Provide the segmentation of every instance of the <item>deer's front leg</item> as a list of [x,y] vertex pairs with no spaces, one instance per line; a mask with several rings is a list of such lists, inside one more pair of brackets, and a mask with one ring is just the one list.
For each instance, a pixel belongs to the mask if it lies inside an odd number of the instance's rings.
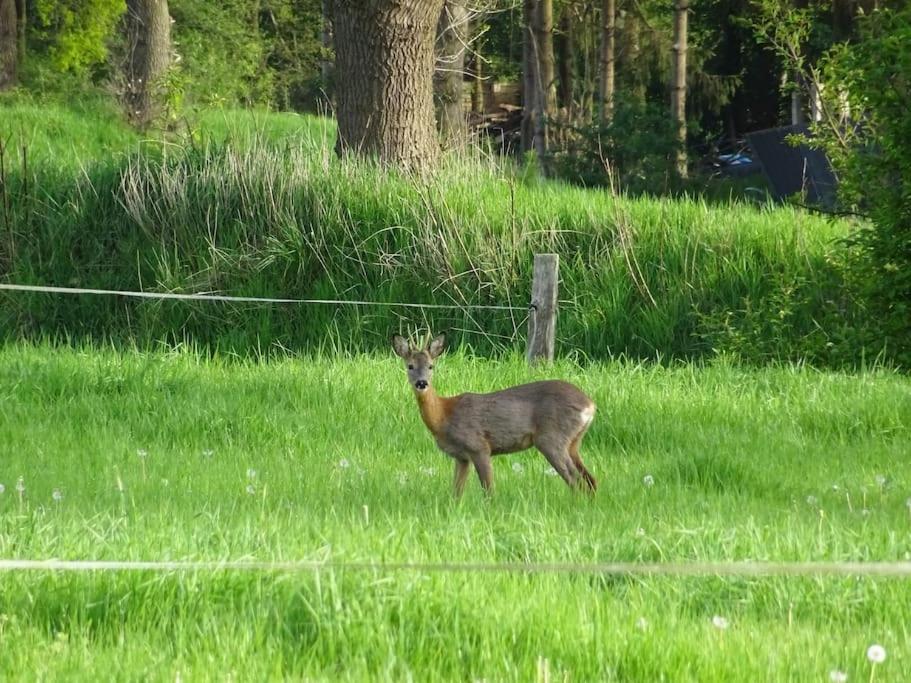
[[488,451],[483,453],[476,453],[472,455],[472,460],[482,487],[486,493],[490,493],[493,485],[491,456]]
[[455,463],[453,489],[455,498],[459,498],[462,496],[470,467],[470,462],[467,460],[456,459]]

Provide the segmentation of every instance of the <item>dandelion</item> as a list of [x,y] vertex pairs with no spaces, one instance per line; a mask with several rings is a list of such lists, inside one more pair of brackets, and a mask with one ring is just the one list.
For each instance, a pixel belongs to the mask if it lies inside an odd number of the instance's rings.
[[24,482],[24,478],[21,476],[17,478],[16,490],[21,497],[24,493],[26,489]]
[[256,491],[255,486],[251,483],[247,484],[245,490],[248,495],[255,495]]
[[346,469],[350,467],[350,463],[347,459],[343,458],[338,462],[338,467],[344,469]]
[[635,536],[640,538],[645,536],[646,533],[643,527],[638,527],[635,533]]
[[724,617],[719,615],[714,615],[711,620],[714,627],[720,630],[724,630],[729,627],[729,623],[728,619]]
[[842,489],[841,488],[838,484],[833,484],[831,488],[832,491],[837,493],[838,492]]
[[203,457],[208,459],[212,457],[214,455],[214,451],[210,449],[207,449],[202,451],[202,455]]
[[874,664],[882,663],[886,658],[886,651],[880,644],[873,644],[867,649],[866,656],[869,661]]
[[865,517],[869,516],[871,513],[871,511],[867,508],[865,508],[861,510],[861,515]]
[[806,499],[807,504],[812,507],[816,507],[818,504],[818,500],[815,496],[811,495],[809,495]]
[[833,683],[845,683],[848,679],[847,673],[840,670],[832,670],[829,674],[829,680]]
[[137,456],[141,459],[145,460],[148,456],[148,451],[144,449],[141,449],[137,450]]
[[911,497],[909,497],[906,501],[905,503],[907,508],[910,510],[911,510]]
[[639,617],[636,621],[636,627],[640,630],[644,631],[648,629],[649,623],[645,617]]
[[59,502],[63,500],[63,495],[62,491],[58,488],[54,488],[52,492],[52,498],[55,502]]
[[544,475],[547,476],[554,477],[552,476],[557,476],[558,474],[554,469],[550,468],[544,470]]
[[434,476],[436,472],[434,467],[421,467],[420,470],[423,475],[430,477]]
[[257,471],[255,469],[249,468],[248,468],[246,472],[246,475],[249,480],[253,480],[256,479],[257,475]]
[[650,474],[648,474],[643,477],[643,484],[647,487],[652,487],[654,484],[654,477]]
[[879,474],[875,476],[875,480],[878,486],[883,487],[887,484],[887,479],[885,475]]
[[1,482],[0,485],[0,494],[1,496],[4,492],[5,494],[5,487]]
[[875,675],[876,665],[885,661],[886,657],[886,651],[880,644],[871,644],[867,650],[866,654],[867,658],[871,663],[871,668],[869,680],[872,683]]
[[512,470],[516,473],[521,473],[525,470],[522,464],[518,462],[514,462],[512,465]]

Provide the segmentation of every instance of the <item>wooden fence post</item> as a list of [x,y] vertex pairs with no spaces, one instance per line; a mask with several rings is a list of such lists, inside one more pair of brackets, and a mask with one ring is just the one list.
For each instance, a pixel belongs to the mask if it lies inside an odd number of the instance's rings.
[[535,254],[534,260],[532,289],[527,344],[527,360],[531,365],[542,359],[548,362],[553,361],[557,310],[559,258],[558,254]]

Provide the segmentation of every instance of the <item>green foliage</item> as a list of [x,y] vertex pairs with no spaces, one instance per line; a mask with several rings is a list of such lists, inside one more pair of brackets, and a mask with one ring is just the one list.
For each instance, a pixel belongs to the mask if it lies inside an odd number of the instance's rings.
[[558,176],[589,186],[608,186],[624,192],[662,194],[676,185],[675,152],[679,144],[676,137],[676,125],[667,114],[667,108],[639,103],[618,93],[613,119],[605,125],[595,124],[569,131],[568,142],[554,158],[554,170]]
[[848,284],[869,309],[871,325],[866,330],[867,337],[891,349],[890,355],[905,365],[911,364],[911,204],[911,115],[911,87],[906,74],[911,73],[911,7],[878,11],[858,22],[860,30],[857,40],[835,44],[817,60],[812,58],[813,13],[809,10],[795,10],[777,0],[763,0],[761,19],[754,24],[758,34],[776,51],[785,64],[816,86],[822,97],[822,120],[814,124],[812,144],[824,149],[839,179],[839,196],[842,208],[859,211],[869,218],[846,243]]
[[170,11],[175,21],[173,35],[187,101],[204,105],[227,105],[303,107],[312,101],[321,51],[319,36],[321,13],[319,0],[267,0],[255,3],[239,0],[214,3],[207,0],[171,0]]
[[[911,365],[911,79],[911,6],[900,10],[875,12],[861,23],[861,39],[855,43],[842,45],[831,51],[819,69],[826,87],[827,121],[817,127],[817,132],[839,175],[841,196],[846,205],[857,207],[869,216],[871,224],[863,227],[849,241],[854,259],[853,274],[878,323],[872,332],[883,339],[904,364]],[[834,118],[848,107],[853,121],[845,126],[838,125]]]
[[[531,369],[520,356],[495,362],[448,353],[439,360],[434,380],[442,394],[495,389],[548,376],[579,383],[599,407],[581,454],[602,486],[594,497],[572,495],[535,452],[494,458],[495,494],[484,500],[474,477],[459,505],[450,499],[451,461],[439,453],[418,414],[400,362],[386,345],[379,354],[354,357],[285,357],[269,363],[207,357],[186,349],[142,354],[93,347],[0,346],[0,431],[4,449],[0,477],[0,557],[29,559],[309,561],[323,563],[526,563],[800,561],[905,561],[908,545],[911,431],[911,381],[883,370],[851,376],[793,367],[745,369],[723,362],[707,365],[571,364]],[[553,681],[657,682],[828,681],[832,668],[848,671],[850,681],[869,681],[871,667],[864,654],[871,641],[885,646],[889,658],[875,669],[877,683],[905,681],[911,665],[907,644],[911,582],[873,577],[700,577],[579,574],[341,570],[326,565],[318,571],[5,572],[0,583],[0,678],[81,681],[452,681],[542,682],[545,665]],[[711,626],[714,614],[730,620],[725,632]]]
[[94,69],[104,64],[114,29],[126,8],[125,0],[34,0],[35,20],[31,27],[31,35],[39,48],[46,50],[54,67],[63,71],[68,71],[81,75],[87,75]]

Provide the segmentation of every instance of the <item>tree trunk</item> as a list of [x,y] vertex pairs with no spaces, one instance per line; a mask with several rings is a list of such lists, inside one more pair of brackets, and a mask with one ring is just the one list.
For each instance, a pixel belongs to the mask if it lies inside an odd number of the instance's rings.
[[541,0],[523,0],[523,85],[522,89],[523,113],[521,133],[522,152],[533,150],[539,99],[538,93],[539,87],[537,48],[534,28],[538,5]]
[[673,57],[672,64],[671,109],[672,119],[676,125],[678,148],[676,158],[677,175],[681,178],[687,178],[686,124],[687,69],[686,65],[687,49],[687,22],[688,0],[676,0],[675,8]]
[[555,38],[555,42],[559,77],[558,99],[559,105],[570,119],[573,117],[574,93],[574,84],[576,48],[574,38],[573,8],[569,3],[563,6],[561,14],[559,35]]
[[16,0],[0,0],[0,90],[11,87],[16,83],[17,77],[18,47],[17,40],[17,17]]
[[161,82],[169,67],[171,50],[170,37],[170,19],[167,0],[127,0],[125,19],[127,42],[127,54],[125,68],[126,92],[126,104],[129,118],[140,127],[145,128],[161,114],[164,86]]
[[20,69],[25,62],[26,56],[26,28],[27,24],[26,13],[26,0],[16,0],[16,7],[18,27],[18,65]]
[[548,122],[553,119],[556,109],[556,87],[553,33],[553,0],[539,0],[537,4],[536,22],[534,31],[538,63],[538,109],[534,137],[534,148],[540,160],[544,160],[548,149]]
[[601,54],[599,76],[599,111],[602,124],[612,121],[614,103],[615,81],[615,34],[616,0],[603,0],[602,17]]
[[467,140],[467,121],[464,109],[463,87],[465,66],[465,56],[468,37],[468,10],[463,0],[446,0],[438,22],[436,44],[436,68],[434,76],[434,89],[438,126],[443,144],[448,147],[461,147]]
[[471,108],[473,113],[480,114],[485,114],[484,82],[483,69],[483,57],[482,53],[483,43],[483,39],[479,39],[474,46],[472,60],[471,77],[472,75]]
[[434,122],[433,94],[434,44],[436,26],[442,10],[443,0],[340,0],[333,3],[333,29],[335,45],[338,136],[336,149],[339,154],[354,153],[407,169],[420,170],[431,167],[438,157],[439,145]]

